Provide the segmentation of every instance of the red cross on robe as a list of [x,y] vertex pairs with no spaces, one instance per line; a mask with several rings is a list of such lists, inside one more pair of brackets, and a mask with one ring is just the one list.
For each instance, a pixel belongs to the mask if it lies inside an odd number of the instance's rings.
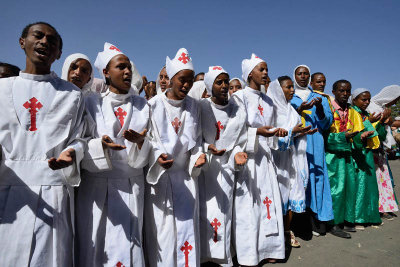
[[123,263],[119,261],[118,262],[116,265],[116,267],[125,267],[125,265],[123,265]]
[[28,101],[27,101],[22,105],[29,111],[31,118],[31,125],[29,129],[29,131],[35,131],[37,130],[36,123],[36,116],[37,112],[44,106],[34,97],[33,97]]
[[263,108],[259,103],[258,110],[259,110],[261,115],[263,115]]
[[185,257],[185,267],[189,267],[188,260],[189,262],[189,260],[188,256],[190,252],[193,248],[189,243],[188,241],[185,241],[184,246],[183,246],[179,249],[184,253]]
[[187,64],[190,60],[190,59],[186,53],[182,52],[181,56],[177,59],[183,63],[183,64]]
[[177,135],[179,131],[179,127],[180,128],[182,124],[180,120],[176,117],[175,117],[173,121],[171,123]]
[[271,219],[270,212],[270,205],[272,204],[272,200],[271,200],[267,197],[266,197],[263,202],[264,205],[265,203],[267,210],[267,219],[269,220]]
[[125,117],[127,114],[126,110],[125,112],[121,107],[118,107],[117,111],[115,111],[115,114],[119,121],[121,125],[122,128],[124,124]]
[[220,223],[217,218],[213,218],[215,219],[210,223],[214,230],[214,234],[213,241],[216,243],[218,240],[217,235],[218,237],[218,233],[217,232],[220,225],[221,227],[221,223]]
[[215,140],[219,140],[220,136],[220,133],[223,128],[224,130],[224,127],[220,121],[219,121],[215,124],[216,128],[216,136]]

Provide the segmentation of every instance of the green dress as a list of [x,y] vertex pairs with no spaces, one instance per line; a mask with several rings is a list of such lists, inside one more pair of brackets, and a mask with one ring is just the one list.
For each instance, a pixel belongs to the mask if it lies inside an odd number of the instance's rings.
[[[375,133],[369,139],[375,138],[375,140],[378,140],[378,132],[381,132],[383,127],[379,122],[376,127],[376,130],[368,120],[369,114],[360,110],[357,106],[352,106],[361,116],[363,120],[364,129],[360,134],[353,138],[353,155],[355,170],[355,179],[356,187],[355,196],[356,200],[355,213],[355,223],[380,223],[381,221],[379,211],[379,194],[376,176],[373,154],[373,150],[366,147],[366,143],[361,141],[361,133],[365,131],[374,131]],[[378,145],[379,147],[379,140]]]

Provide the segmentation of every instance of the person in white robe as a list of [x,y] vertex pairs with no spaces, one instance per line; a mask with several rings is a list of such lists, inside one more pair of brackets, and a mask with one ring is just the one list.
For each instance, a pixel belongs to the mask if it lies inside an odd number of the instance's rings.
[[102,52],[98,53],[95,65],[106,81],[108,90],[100,95],[95,93],[87,94],[85,98],[87,111],[96,124],[92,134],[93,138],[88,143],[88,150],[82,162],[82,181],[76,198],[77,244],[77,266],[145,266],[144,260],[142,232],[144,199],[144,179],[143,168],[148,163],[148,156],[151,146],[145,135],[149,125],[149,108],[145,99],[134,94],[131,85],[132,71],[129,59],[121,52],[110,48],[115,48],[113,44],[106,43]]
[[246,115],[245,110],[240,109],[238,105],[233,101],[228,101],[229,85],[229,74],[220,66],[211,66],[205,75],[204,80],[208,93],[213,97],[204,99],[200,102],[201,110],[203,141],[204,151],[207,151],[207,162],[199,179],[201,251],[201,262],[211,262],[231,266],[234,253],[231,250],[231,232],[233,199],[235,184],[235,171],[246,163],[247,155],[244,150],[247,138]]
[[286,129],[289,132],[287,136],[279,138],[278,143],[279,150],[272,150],[273,159],[277,169],[278,181],[280,189],[282,201],[282,206],[285,224],[285,235],[286,243],[294,247],[300,247],[300,243],[296,240],[292,231],[290,231],[290,225],[292,217],[292,212],[301,213],[305,212],[306,207],[305,196],[305,188],[308,182],[308,167],[306,153],[307,140],[305,134],[313,134],[317,129],[311,130],[311,126],[306,127],[302,127],[301,118],[290,102],[294,94],[294,89],[293,82],[289,76],[282,76],[272,82],[268,88],[267,94],[272,100],[276,108],[277,115],[276,126]]
[[61,78],[74,84],[81,89],[84,94],[91,91],[92,86],[94,78],[94,73],[93,68],[90,62],[90,60],[86,55],[79,53],[75,53],[68,56],[65,60],[63,65],[62,70]]
[[26,55],[26,68],[16,77],[0,79],[1,96],[0,101],[0,129],[1,160],[0,165],[0,261],[2,266],[73,266],[73,217],[74,203],[72,188],[80,183],[79,163],[83,157],[86,143],[82,137],[84,129],[83,116],[85,108],[82,94],[78,87],[59,78],[51,69],[52,63],[61,56],[62,40],[55,28],[46,23],[40,22],[26,26],[19,40],[20,44]]
[[234,77],[229,82],[229,94],[230,96],[237,91],[245,88],[245,84],[240,78]]
[[247,168],[238,175],[236,185],[233,227],[234,244],[236,248],[237,260],[240,265],[255,266],[266,258],[271,262],[285,257],[284,233],[282,214],[282,205],[276,170],[272,157],[271,149],[277,149],[277,136],[284,137],[288,132],[281,128],[274,128],[276,124],[276,108],[271,99],[260,91],[260,87],[268,81],[268,69],[265,61],[253,54],[251,58],[242,60],[243,79],[248,84],[245,88],[234,93],[232,98],[247,111],[246,124],[248,128],[248,139],[245,151],[248,155]]
[[193,83],[194,74],[192,61],[186,49],[181,48],[172,60],[167,56],[166,63],[166,70],[170,80],[171,87],[163,93],[154,97],[149,101],[151,116],[151,129],[149,133],[153,149],[149,159],[149,168],[146,179],[149,185],[145,193],[145,252],[147,266],[200,266],[200,258],[198,191],[197,178],[206,159],[201,146],[202,139],[201,132],[200,110],[197,101],[187,95]]

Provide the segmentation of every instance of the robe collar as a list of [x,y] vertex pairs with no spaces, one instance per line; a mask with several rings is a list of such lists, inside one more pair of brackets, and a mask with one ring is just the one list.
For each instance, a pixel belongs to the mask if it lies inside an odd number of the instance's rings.
[[21,78],[36,81],[49,81],[57,78],[58,76],[53,71],[48,74],[43,75],[31,74],[20,71],[19,75]]

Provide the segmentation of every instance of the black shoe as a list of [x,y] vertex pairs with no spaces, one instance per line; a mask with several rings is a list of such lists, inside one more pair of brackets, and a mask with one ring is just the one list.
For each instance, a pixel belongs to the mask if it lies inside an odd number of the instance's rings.
[[356,229],[354,224],[347,224],[349,225],[345,225],[343,230],[346,232],[356,232]]
[[336,236],[342,238],[350,239],[351,237],[351,235],[350,234],[343,231],[338,225],[334,225],[330,231],[331,234]]

